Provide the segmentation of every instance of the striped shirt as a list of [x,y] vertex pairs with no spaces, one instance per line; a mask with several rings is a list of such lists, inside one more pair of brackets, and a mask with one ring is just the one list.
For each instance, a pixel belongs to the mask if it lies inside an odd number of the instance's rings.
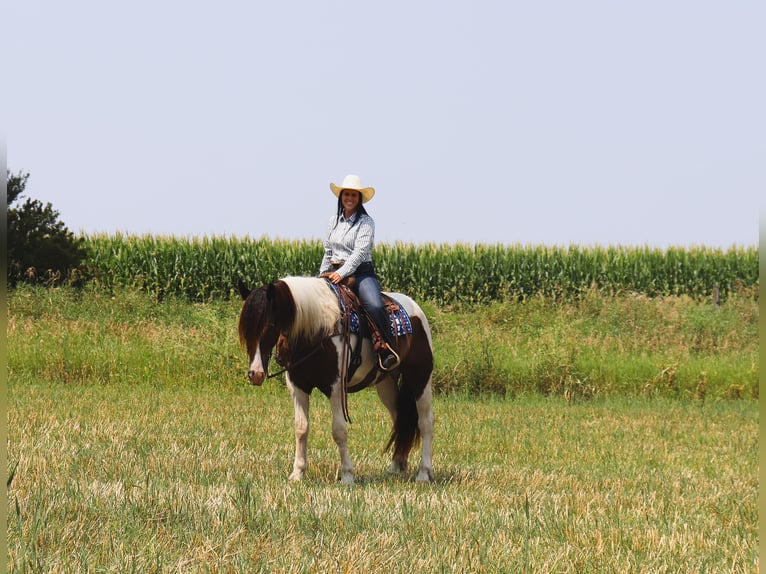
[[[327,235],[324,244],[324,255],[320,268],[320,274],[331,271],[331,262],[346,261],[336,272],[343,278],[353,274],[362,262],[372,262],[372,254],[374,239],[374,220],[367,214],[354,213],[350,218],[346,219],[343,214],[339,216],[336,224],[336,216],[332,216],[329,221]],[[353,222],[360,217],[359,221],[352,226]]]

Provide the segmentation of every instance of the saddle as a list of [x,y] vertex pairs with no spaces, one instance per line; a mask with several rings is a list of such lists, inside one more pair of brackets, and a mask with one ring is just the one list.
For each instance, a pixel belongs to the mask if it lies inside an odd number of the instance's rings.
[[[351,333],[360,335],[352,352],[349,371],[347,376],[350,380],[361,361],[361,339],[368,335],[373,341],[373,348],[377,351],[385,344],[382,336],[375,322],[366,313],[358,297],[351,287],[343,282],[337,285],[327,281],[338,297],[341,311],[341,334],[348,342]],[[401,305],[385,293],[380,294],[390,319],[391,334],[396,342],[400,336],[412,334],[412,327],[409,316]],[[395,350],[398,345],[394,344]]]
[[[348,411],[347,394],[351,392],[356,392],[367,387],[375,381],[377,369],[373,369],[365,375],[362,381],[350,389],[348,384],[361,364],[361,353],[362,339],[368,335],[372,338],[374,350],[385,344],[376,324],[365,312],[358,297],[346,281],[336,285],[326,278],[326,282],[338,297],[341,314],[341,325],[340,334],[344,342],[342,364],[348,366],[342,376],[342,407],[345,420],[351,422]],[[409,316],[402,306],[385,293],[381,293],[382,300],[389,315],[394,340],[398,343],[398,337],[412,333],[412,327]],[[352,333],[357,334],[356,343],[352,349],[350,341]],[[365,322],[360,320],[361,316],[366,318]]]

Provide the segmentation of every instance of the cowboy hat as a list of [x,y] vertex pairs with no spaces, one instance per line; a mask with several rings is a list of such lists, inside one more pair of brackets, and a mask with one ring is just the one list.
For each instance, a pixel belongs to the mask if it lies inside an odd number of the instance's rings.
[[343,189],[346,189],[358,191],[362,197],[362,203],[369,201],[374,196],[375,192],[374,188],[370,187],[362,187],[361,180],[358,175],[349,174],[345,176],[341,185],[338,186],[331,182],[329,187],[336,197],[338,197]]

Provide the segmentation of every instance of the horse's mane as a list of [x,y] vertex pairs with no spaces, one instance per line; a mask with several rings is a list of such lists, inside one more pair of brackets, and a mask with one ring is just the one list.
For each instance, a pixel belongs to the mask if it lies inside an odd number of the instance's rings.
[[238,329],[240,342],[245,345],[248,341],[258,340],[265,329],[268,320],[267,315],[268,308],[267,295],[267,290],[265,286],[254,290],[245,302],[240,314]]
[[318,336],[323,337],[332,333],[340,316],[340,311],[337,297],[327,284],[325,279],[314,277],[286,277],[282,280],[288,287],[294,300],[296,310],[295,319],[288,337],[312,340]]
[[[245,302],[241,311],[238,328],[241,344],[259,340],[270,325],[276,324],[287,331],[288,339],[311,341],[331,335],[340,317],[340,311],[337,297],[329,287],[324,279],[313,277],[286,277],[281,280],[253,290]],[[272,309],[276,310],[275,316],[271,316]]]

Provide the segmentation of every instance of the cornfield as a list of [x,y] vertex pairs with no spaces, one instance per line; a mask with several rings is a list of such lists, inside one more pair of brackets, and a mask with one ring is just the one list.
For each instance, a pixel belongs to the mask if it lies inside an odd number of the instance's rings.
[[[420,244],[377,244],[373,259],[384,289],[405,292],[418,299],[432,301],[437,304],[472,303],[525,298],[537,295],[559,299],[572,299],[594,288],[604,293],[635,292],[653,296],[686,295],[697,298],[718,296],[723,300],[732,290],[749,289],[757,298],[759,279],[758,247],[732,247],[726,250],[701,246],[670,248],[608,246],[580,247],[467,244]],[[188,238],[115,234],[84,237],[89,253],[88,266],[95,285],[108,289],[119,287],[137,288],[161,299],[167,296],[178,296],[196,301],[234,297],[238,278],[253,287],[287,275],[316,275],[323,253],[321,240],[279,240],[215,236],[198,238]]]

